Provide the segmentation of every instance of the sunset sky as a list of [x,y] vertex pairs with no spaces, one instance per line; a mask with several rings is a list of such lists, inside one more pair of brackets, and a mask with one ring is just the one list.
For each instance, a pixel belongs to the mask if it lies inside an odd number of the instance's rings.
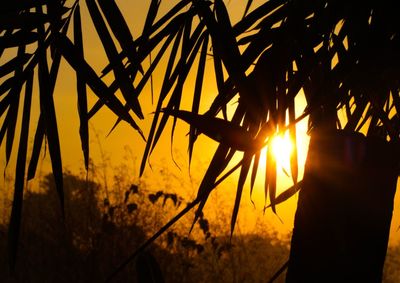
[[[137,180],[141,160],[145,144],[135,130],[122,121],[109,137],[105,137],[116,121],[116,116],[104,107],[90,122],[90,156],[95,165],[102,163],[102,158],[106,157],[109,162],[108,175],[111,186],[112,167],[126,161],[125,156],[133,163],[131,175],[133,180]],[[76,98],[76,83],[75,72],[63,61],[62,68],[58,78],[55,97],[56,109],[60,138],[63,167],[75,173],[84,168],[83,157],[79,136],[79,121]],[[200,137],[195,147],[193,162],[189,173],[187,149],[188,139],[186,135],[190,128],[183,122],[178,122],[172,150],[170,140],[170,131],[167,130],[150,158],[151,163],[154,168],[167,167],[170,171],[186,180],[200,181],[208,163],[213,154],[217,144],[206,137]],[[85,46],[85,58],[99,74],[106,63],[106,57],[102,48],[83,1],[81,8],[83,23],[83,38]],[[243,194],[243,210],[239,217],[240,225],[244,227],[248,226],[250,231],[255,222],[256,217],[261,215],[264,202],[263,186],[264,182],[264,173],[260,173],[252,196],[257,208],[253,209],[249,196],[250,189],[248,184]],[[135,38],[141,33],[148,7],[149,1],[116,0]],[[265,215],[266,221],[270,221],[280,231],[286,233],[290,232],[292,227],[297,196],[277,207],[278,214],[283,223],[269,210]],[[145,119],[137,122],[147,137],[150,128],[154,107],[151,100],[150,85],[148,85],[140,97]],[[305,120],[297,125],[298,135],[300,174],[301,179],[309,139],[306,134],[307,124]],[[206,95],[201,102],[200,112],[207,110],[216,92],[214,76],[205,77],[203,92],[210,95],[208,100]],[[397,193],[395,204],[395,215],[391,229],[391,243],[400,242],[400,233],[397,229],[400,225],[400,193]],[[227,194],[231,201],[226,209],[231,212],[236,189],[237,175],[229,179],[218,191],[219,196]],[[246,1],[240,0],[225,1],[234,24],[242,15]],[[291,178],[285,175],[284,170],[290,172],[287,159],[282,158],[283,168],[278,168],[278,192],[292,185]],[[15,164],[16,146],[13,151],[14,160],[5,168],[5,142],[0,149],[0,172],[6,169],[6,174],[13,178]],[[30,151],[32,146],[39,110],[37,94],[33,101],[33,109],[30,132]],[[162,67],[153,76],[155,99],[161,87],[163,71]],[[163,15],[170,5],[178,1],[163,1],[159,14]],[[45,172],[51,169],[47,152],[47,157],[41,161],[41,168]],[[148,165],[145,172],[146,178],[151,178],[157,183],[158,174],[153,174],[151,169]],[[194,79],[193,75],[189,79],[184,91],[193,92]],[[299,98],[296,110],[298,116],[304,109],[304,102]],[[196,188],[191,187],[182,194],[188,196],[195,196]],[[96,102],[96,98],[88,89],[90,107]],[[171,157],[171,151],[177,163],[182,169],[177,168]],[[111,77],[106,77],[105,82],[111,83]],[[211,61],[207,65],[211,71],[213,67]],[[261,1],[254,1],[253,7],[257,6]],[[265,160],[264,165],[260,165],[260,170],[265,170]],[[11,183],[6,181],[6,187],[11,188]],[[189,108],[188,100],[185,107]],[[235,161],[240,160],[239,154]],[[5,184],[2,178],[0,183]]]

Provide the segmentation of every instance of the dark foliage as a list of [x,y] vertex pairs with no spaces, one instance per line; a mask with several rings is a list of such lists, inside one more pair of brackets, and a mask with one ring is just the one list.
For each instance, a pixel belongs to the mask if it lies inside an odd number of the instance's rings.
[[[248,0],[242,20],[232,23],[223,0],[181,0],[162,16],[159,12],[160,0],[151,0],[143,31],[138,38],[134,38],[118,6],[112,0],[85,0],[86,5],[109,62],[100,75],[85,60],[79,1],[20,0],[0,9],[0,55],[11,49],[16,50],[15,55],[0,65],[1,84],[0,89],[0,144],[5,143],[6,159],[8,164],[15,143],[16,131],[21,131],[18,147],[13,205],[9,229],[9,254],[11,265],[15,264],[20,231],[25,180],[34,177],[40,151],[44,142],[48,144],[61,212],[61,217],[65,217],[62,164],[56,115],[53,96],[61,58],[65,58],[77,75],[77,95],[81,143],[86,168],[89,161],[89,143],[88,120],[105,105],[117,115],[117,123],[124,120],[145,138],[136,121],[143,118],[139,97],[163,57],[168,62],[160,92],[157,97],[152,126],[146,138],[147,142],[140,171],[144,171],[146,162],[165,129],[167,121],[172,119],[174,130],[177,119],[181,118],[190,124],[189,141],[189,155],[191,156],[197,136],[203,133],[217,141],[219,145],[199,187],[198,194],[190,208],[197,206],[197,221],[211,192],[221,180],[236,151],[243,151],[243,160],[228,173],[240,169],[231,227],[233,233],[244,185],[253,162],[252,179],[256,174],[261,145],[267,146],[272,136],[287,131],[296,141],[296,122],[309,116],[309,130],[343,129],[352,132],[364,129],[368,136],[377,135],[397,142],[400,132],[398,112],[400,108],[399,86],[400,40],[396,1],[292,0],[268,0],[252,10],[252,1]],[[267,153],[265,193],[274,212],[279,200],[283,200],[298,190],[298,170],[296,150],[291,157],[290,172],[295,188],[283,196],[276,196],[276,166],[271,154]],[[33,149],[28,160],[27,143],[29,135],[30,107],[32,75],[39,85],[40,118],[35,130]],[[202,86],[209,53],[211,58],[218,90],[206,112],[200,113],[199,104],[204,95]],[[193,93],[184,93],[184,86],[197,58],[196,81]],[[295,113],[295,99],[302,90],[308,103],[303,113]],[[98,98],[98,102],[89,110],[87,104],[86,84]],[[188,97],[193,102],[189,116],[182,112],[182,101]],[[149,68],[145,70],[142,65],[152,54],[156,54]],[[227,104],[237,102],[233,115],[227,115]],[[340,109],[345,113],[346,121],[339,121],[337,113]],[[109,86],[103,81],[103,76],[112,76],[112,82]],[[23,112],[23,122],[17,130],[17,119]],[[69,38],[67,31],[71,25],[74,31],[73,39]],[[194,122],[199,119],[206,121],[200,126]],[[214,122],[224,125],[216,131]],[[27,175],[24,167],[29,161]],[[243,145],[242,138],[249,142]]]
[[[125,193],[134,192],[125,202],[101,201],[100,195],[101,189],[99,185],[90,181],[86,181],[68,173],[64,175],[65,193],[65,222],[62,221],[60,209],[54,187],[54,178],[50,175],[45,176],[41,185],[42,192],[26,194],[21,230],[20,257],[14,274],[9,274],[5,256],[0,259],[0,271],[2,275],[2,282],[102,282],[120,260],[120,256],[127,256],[145,240],[157,218],[179,206],[173,202],[164,204],[162,198],[152,204],[145,196],[152,196],[145,188],[135,185],[129,186]],[[208,220],[203,215],[199,223],[199,237],[193,236],[187,238],[187,229],[182,231],[172,229],[162,238],[151,246],[114,278],[114,282],[173,282],[230,282],[235,279],[244,282],[253,282],[269,276],[284,259],[288,252],[286,245],[274,239],[274,235],[257,236],[253,235],[236,237],[230,245],[229,237],[216,237],[210,228]],[[0,252],[2,256],[6,251],[7,227],[0,225]],[[245,262],[251,259],[255,264],[258,260],[270,267],[265,272],[255,272],[255,265]],[[136,205],[136,210],[130,211],[131,205]],[[170,196],[175,194],[161,192],[165,195]],[[257,252],[262,245],[263,252]],[[241,265],[241,271],[236,270]],[[181,197],[174,195],[181,201]]]

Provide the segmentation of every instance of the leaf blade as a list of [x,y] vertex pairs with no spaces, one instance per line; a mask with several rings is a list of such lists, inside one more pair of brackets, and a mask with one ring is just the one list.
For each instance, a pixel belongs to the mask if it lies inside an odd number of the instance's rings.
[[[199,112],[200,102],[203,82],[204,78],[204,74],[206,65],[207,50],[208,46],[208,41],[209,37],[207,35],[204,40],[200,56],[197,73],[196,77],[195,86],[192,105],[192,113],[198,114]],[[193,149],[196,138],[196,133],[195,128],[191,126],[189,134],[189,164],[192,158]]]
[[127,73],[126,72],[121,61],[114,43],[105,23],[97,6],[94,0],[86,0],[86,4],[97,32],[102,43],[107,56],[113,68],[115,79],[119,82],[119,86],[121,90],[123,96],[125,100],[129,105],[138,118],[142,119],[144,118],[140,104],[136,96],[134,95],[135,91]]
[[29,133],[29,126],[32,95],[33,75],[33,71],[26,82],[24,104],[20,138],[18,151],[15,175],[14,193],[9,228],[8,246],[9,248],[9,257],[11,270],[14,270],[17,258],[19,237],[20,233],[20,226],[22,215],[22,210],[23,194],[25,179],[25,171]]
[[191,112],[182,110],[170,110],[164,109],[163,111],[167,114],[183,120],[194,127],[200,132],[204,134],[212,139],[216,141],[227,145],[237,150],[244,151],[254,150],[257,146],[251,134],[246,130],[240,126],[234,124],[234,123],[219,118],[213,117],[206,115],[201,115],[195,114]]
[[61,52],[64,57],[75,71],[79,73],[85,80],[88,85],[93,91],[109,108],[112,111],[119,117],[120,117],[129,124],[136,130],[137,130],[144,140],[144,137],[142,131],[119,100],[110,92],[108,88],[102,80],[97,76],[95,72],[85,60],[80,56],[72,42],[66,37],[61,35],[57,35],[57,45]]
[[231,221],[231,238],[232,238],[235,226],[237,219],[240,203],[243,190],[244,186],[250,167],[253,154],[250,152],[245,152],[243,157],[241,170],[240,173],[235,200]]
[[[78,106],[78,111],[80,122],[79,135],[80,133],[81,146],[84,158],[85,169],[88,170],[89,166],[89,128],[88,130],[87,99],[86,84],[85,80],[76,73],[76,82]],[[74,39],[77,50],[82,58],[84,58],[82,31],[81,23],[80,6],[81,5],[77,4],[74,14]]]

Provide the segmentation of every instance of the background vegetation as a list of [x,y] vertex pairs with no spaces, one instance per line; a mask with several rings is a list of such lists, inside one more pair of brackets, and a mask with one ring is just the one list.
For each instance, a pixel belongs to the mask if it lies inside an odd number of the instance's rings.
[[[134,183],[125,176],[126,166],[116,167],[113,185],[106,190],[101,184],[103,179],[100,168],[91,168],[92,180],[86,181],[84,175],[80,177],[69,172],[64,173],[65,195],[65,226],[62,219],[52,173],[42,177],[39,188],[29,190],[25,197],[21,235],[21,254],[15,274],[10,276],[6,259],[7,225],[3,222],[0,228],[1,273],[6,282],[102,282],[123,259],[127,257],[168,220],[187,202],[173,191],[171,183],[168,191],[150,186],[151,180],[146,180]],[[267,232],[268,227],[262,225],[252,234],[246,235],[239,232],[230,241],[229,230],[225,224],[229,213],[221,213],[219,219],[208,220],[204,215],[189,235],[189,229],[194,215],[189,215],[167,232],[143,254],[120,273],[112,282],[136,282],[138,277],[136,266],[153,255],[159,264],[166,282],[244,282],[261,282],[272,275],[285,261],[288,255],[288,240],[278,240],[274,232]],[[160,171],[167,174],[164,168]],[[215,205],[212,209],[218,209]]]
[[[21,253],[15,274],[10,276],[6,259],[7,225],[3,220],[0,226],[0,273],[5,282],[102,282],[124,258],[128,257],[132,252],[184,206],[186,202],[184,198],[175,193],[174,189],[184,184],[177,183],[179,179],[170,175],[164,188],[157,187],[148,177],[136,181],[124,174],[129,168],[125,165],[121,165],[113,169],[114,175],[113,185],[106,188],[101,166],[91,168],[88,182],[83,173],[75,174],[67,171],[64,175],[65,193],[65,225],[63,224],[58,199],[52,174],[43,175],[38,186],[31,185],[25,197],[21,235]],[[267,224],[260,222],[252,233],[241,233],[239,228],[231,240],[229,228],[225,223],[230,216],[226,208],[222,209],[217,202],[211,200],[208,212],[211,216],[203,215],[189,235],[189,230],[194,214],[188,215],[175,225],[134,261],[133,261],[114,278],[112,282],[139,282],[138,265],[143,272],[152,268],[151,259],[157,261],[165,282],[267,282],[289,257],[289,235],[285,237],[280,236]],[[385,269],[384,282],[399,282],[400,246],[389,247]],[[274,282],[284,282],[283,274]],[[160,168],[160,174],[167,175],[166,169]]]

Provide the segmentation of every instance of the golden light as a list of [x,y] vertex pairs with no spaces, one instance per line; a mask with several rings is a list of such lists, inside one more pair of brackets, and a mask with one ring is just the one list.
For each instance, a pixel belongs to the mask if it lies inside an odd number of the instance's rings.
[[282,168],[286,170],[290,169],[290,158],[291,154],[293,151],[293,143],[290,138],[288,134],[284,134],[286,135],[278,135],[274,137],[273,138],[270,145],[270,150],[272,150],[273,154],[274,157],[277,163],[277,169]]
[[[259,205],[263,206],[265,199],[264,191],[266,167],[267,167],[266,160],[267,155],[267,151],[270,150],[276,162],[277,184],[276,192],[279,194],[283,192],[286,189],[293,185],[293,182],[291,174],[290,163],[291,155],[294,150],[294,144],[291,139],[289,133],[286,133],[282,135],[277,135],[271,138],[269,145],[262,149],[260,157],[257,178],[258,186],[255,192],[253,200]],[[299,152],[299,161],[302,162],[302,146]],[[299,176],[301,175],[300,170],[302,173],[302,168],[299,168]]]
[[[288,133],[287,134],[274,136],[271,141],[269,146],[263,148],[261,154],[259,166],[259,170],[261,170],[261,172],[265,172],[266,166],[266,156],[267,150],[271,150],[275,159],[277,166],[277,172],[278,176],[284,177],[285,176],[287,180],[282,180],[285,186],[291,185],[291,176],[289,179],[287,175],[290,174],[290,161],[291,155],[294,149],[294,145]],[[280,190],[285,188],[277,188]]]

